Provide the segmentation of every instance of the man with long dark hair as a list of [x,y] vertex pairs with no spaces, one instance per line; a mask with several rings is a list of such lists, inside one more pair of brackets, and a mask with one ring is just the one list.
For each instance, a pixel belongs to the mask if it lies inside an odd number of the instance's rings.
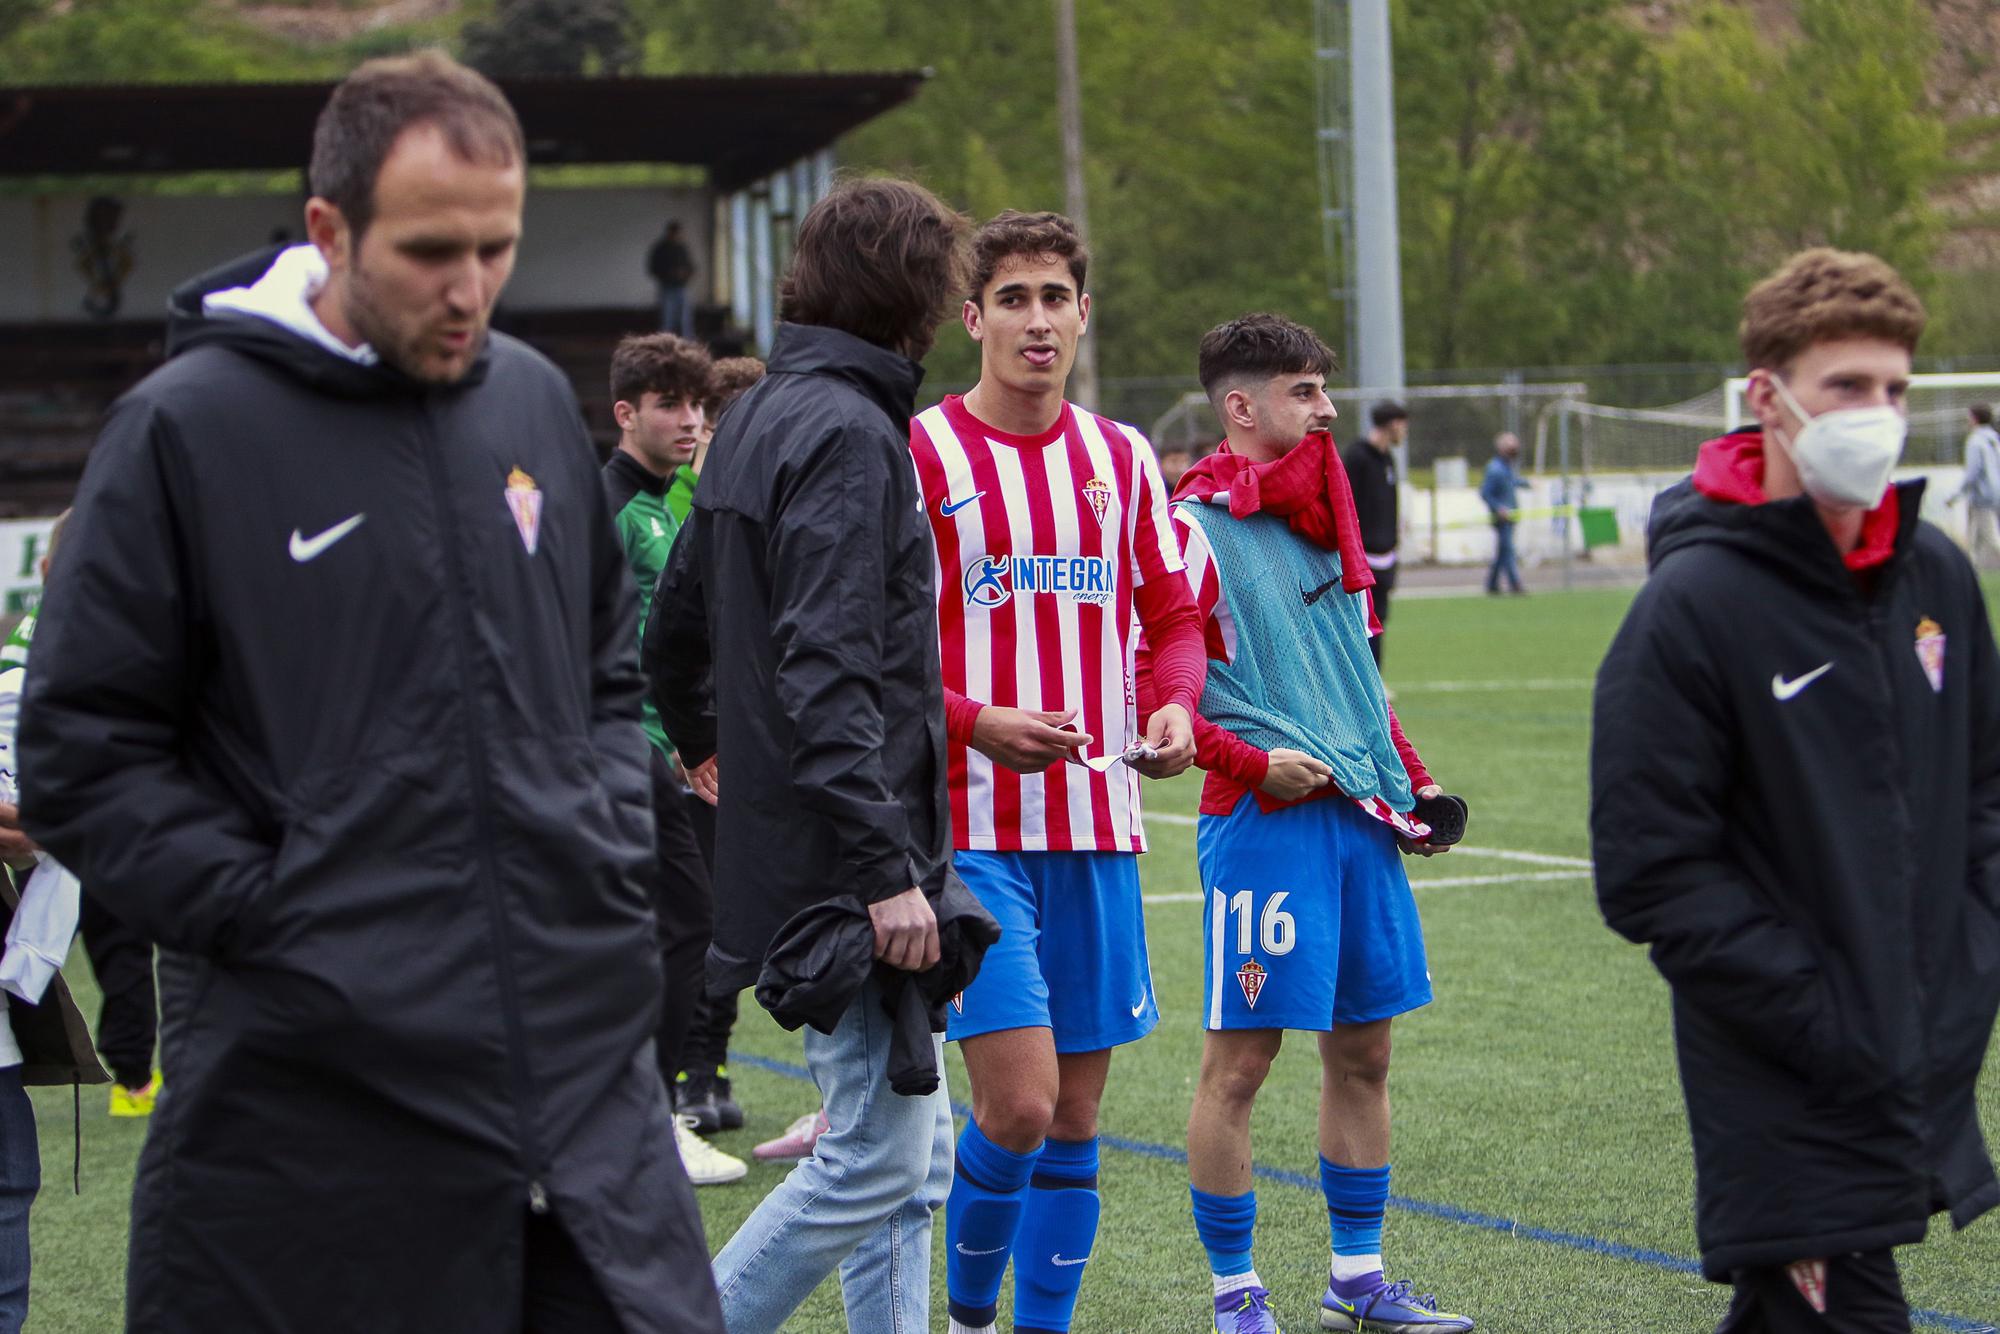
[[[752,984],[780,931],[804,911],[849,900],[868,916],[876,962],[898,972],[923,972],[940,959],[939,929],[930,896],[944,892],[951,859],[942,692],[932,591],[935,559],[907,451],[906,424],[947,296],[962,289],[964,220],[918,185],[876,179],[840,184],[802,220],[767,376],[728,412],[655,599],[644,652],[660,714],[697,791],[718,802],[714,881],[731,888],[719,901],[707,983],[712,995]],[[776,1331],[814,1288],[838,1267],[851,1329],[871,1331],[928,1329],[931,1216],[950,1188],[952,1118],[942,1082],[928,1095],[904,1096],[891,1088],[893,1021],[882,1003],[891,983],[876,968],[829,1031],[807,1030],[804,1055],[825,1100],[830,1129],[717,1255],[715,1273],[730,1334]],[[941,1045],[927,1033],[925,1046],[942,1065]]]

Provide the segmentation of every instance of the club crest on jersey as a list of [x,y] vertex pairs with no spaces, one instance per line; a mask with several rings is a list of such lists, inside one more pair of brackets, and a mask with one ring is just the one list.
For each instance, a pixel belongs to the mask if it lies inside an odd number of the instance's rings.
[[1827,1262],[1823,1259],[1797,1261],[1787,1266],[1787,1273],[1799,1293],[1816,1313],[1823,1314],[1827,1311]]
[[1251,958],[1237,970],[1235,975],[1248,1006],[1254,1010],[1268,977],[1268,970],[1255,959]]
[[966,605],[990,609],[1000,607],[1016,595],[1048,595],[1064,597],[1078,603],[1107,606],[1116,591],[1118,570],[1114,560],[1098,556],[1005,556],[983,555],[972,558],[963,571],[962,584]]
[[519,467],[514,467],[506,480],[505,499],[527,554],[534,555],[537,549],[544,497],[531,476]]
[[1944,675],[1946,636],[1938,623],[1926,616],[1917,625],[1915,633],[1915,653],[1935,693],[1941,693],[1944,686]]
[[1100,525],[1105,521],[1113,491],[1111,484],[1101,477],[1094,477],[1080,488],[1081,493],[1090,506]]

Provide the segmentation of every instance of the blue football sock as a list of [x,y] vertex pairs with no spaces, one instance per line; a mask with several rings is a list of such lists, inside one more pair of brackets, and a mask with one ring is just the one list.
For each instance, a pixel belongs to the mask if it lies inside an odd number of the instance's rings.
[[992,1143],[970,1118],[956,1145],[956,1170],[946,1206],[947,1292],[951,1317],[973,1328],[994,1324],[999,1292],[1029,1193],[1028,1184],[1040,1151],[1019,1154]]
[[1253,1271],[1252,1251],[1257,1208],[1255,1190],[1234,1196],[1215,1195],[1190,1187],[1193,1215],[1198,1236],[1207,1252],[1213,1275],[1225,1277],[1244,1274]]
[[1360,1169],[1335,1164],[1322,1157],[1320,1161],[1321,1187],[1328,1206],[1335,1285],[1346,1283],[1365,1288],[1378,1287],[1381,1276],[1380,1254],[1390,1179],[1390,1168]]
[[1097,1234],[1100,1210],[1098,1187],[1098,1141],[1094,1138],[1082,1141],[1047,1140],[1034,1172],[1015,1254],[1015,1334],[1061,1334],[1069,1330],[1083,1274]]

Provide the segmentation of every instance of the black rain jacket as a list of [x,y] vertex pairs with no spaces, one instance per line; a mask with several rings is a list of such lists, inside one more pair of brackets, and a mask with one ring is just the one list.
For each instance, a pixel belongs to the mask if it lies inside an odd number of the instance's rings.
[[[552,1207],[632,1333],[720,1328],[706,1249],[651,1046],[662,986],[646,889],[653,839],[632,587],[573,395],[557,368],[518,342],[496,334],[465,381],[443,389],[350,361],[268,320],[202,316],[202,293],[252,282],[268,266],[270,252],[200,278],[175,295],[168,361],[115,404],[91,457],[51,577],[20,724],[26,827],[122,919],[158,943],[165,1084],[138,1167],[128,1269],[128,1328],[149,1333],[518,1330],[527,1211]],[[319,539],[358,514],[363,519],[330,545]]]
[[1001,930],[996,920],[955,874],[948,874],[941,890],[929,899],[937,921],[941,957],[932,967],[915,973],[874,961],[875,930],[867,906],[848,894],[806,908],[785,923],[762,964],[755,996],[781,1026],[792,1032],[807,1024],[830,1035],[872,975],[882,983],[884,1008],[895,1020],[887,1069],[892,1091],[908,1097],[935,1093],[941,1077],[932,1036],[947,1030],[944,1007],[974,981],[986,950],[999,939]]
[[[1671,988],[1675,1035],[1697,1166],[1697,1228],[1705,1274],[1726,1281],[1733,1270],[1918,1242],[1941,1209],[1963,1228],[2000,1199],[1977,1119],[1975,1087],[2000,1002],[2000,666],[1982,594],[1967,560],[1940,531],[1918,521],[1922,482],[1898,486],[1902,522],[1892,557],[1863,586],[1849,573],[1807,498],[1741,506],[1706,498],[1684,481],[1656,501],[1649,531],[1651,572],[1599,672],[1594,712],[1591,824],[1599,901],[1609,924],[1650,951]],[[1943,636],[1942,686],[1934,688],[1916,642],[1934,628]]]
[[800,910],[843,894],[871,904],[918,886],[935,895],[948,869],[950,839],[943,701],[934,590],[935,554],[908,448],[908,423],[923,370],[917,363],[836,329],[781,325],[764,378],[731,407],[715,437],[695,501],[659,581],[642,654],[665,729],[688,768],[720,752],[716,850],[716,926],[707,966],[712,993],[750,987],[779,928]]

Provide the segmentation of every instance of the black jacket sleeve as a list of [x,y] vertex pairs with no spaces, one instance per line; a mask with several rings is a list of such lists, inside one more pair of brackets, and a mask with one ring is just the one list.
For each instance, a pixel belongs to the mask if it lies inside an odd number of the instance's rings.
[[916,886],[908,819],[883,770],[885,723],[881,686],[888,600],[885,536],[903,516],[892,513],[894,497],[914,489],[907,479],[899,492],[886,443],[858,427],[837,427],[782,479],[768,537],[777,700],[790,730],[792,798],[825,816],[838,838],[839,864],[830,869],[833,890],[855,894],[864,904],[879,901]]
[[1970,790],[1968,805],[1968,878],[1970,890],[1982,899],[1989,910],[2000,916],[2000,651],[1996,651],[1992,625],[1975,577],[1968,568],[1963,575],[1968,588],[1966,601],[1972,619],[1969,674],[1970,724]]
[[127,400],[115,407],[93,451],[53,569],[28,675],[21,729],[24,820],[29,833],[75,873],[117,917],[167,948],[203,954],[223,953],[238,916],[271,880],[277,831],[199,760],[191,738],[205,726],[196,689],[196,665],[206,654],[199,583],[201,518],[189,501],[181,446],[170,420],[144,401]]
[[699,554],[708,517],[699,509],[691,509],[674,542],[657,584],[646,626],[642,650],[644,672],[663,727],[686,767],[698,766],[716,753],[716,727],[711,674],[712,656],[705,589]]
[[1784,1065],[1803,1070],[1824,1050],[1828,1035],[1819,1028],[1827,1011],[1817,962],[1805,940],[1765,905],[1725,840],[1731,819],[1727,800],[1736,731],[1696,619],[1657,578],[1639,596],[1597,675],[1591,750],[1591,830],[1598,902],[1609,925],[1627,938],[1650,946],[1653,962],[1680,997]]

